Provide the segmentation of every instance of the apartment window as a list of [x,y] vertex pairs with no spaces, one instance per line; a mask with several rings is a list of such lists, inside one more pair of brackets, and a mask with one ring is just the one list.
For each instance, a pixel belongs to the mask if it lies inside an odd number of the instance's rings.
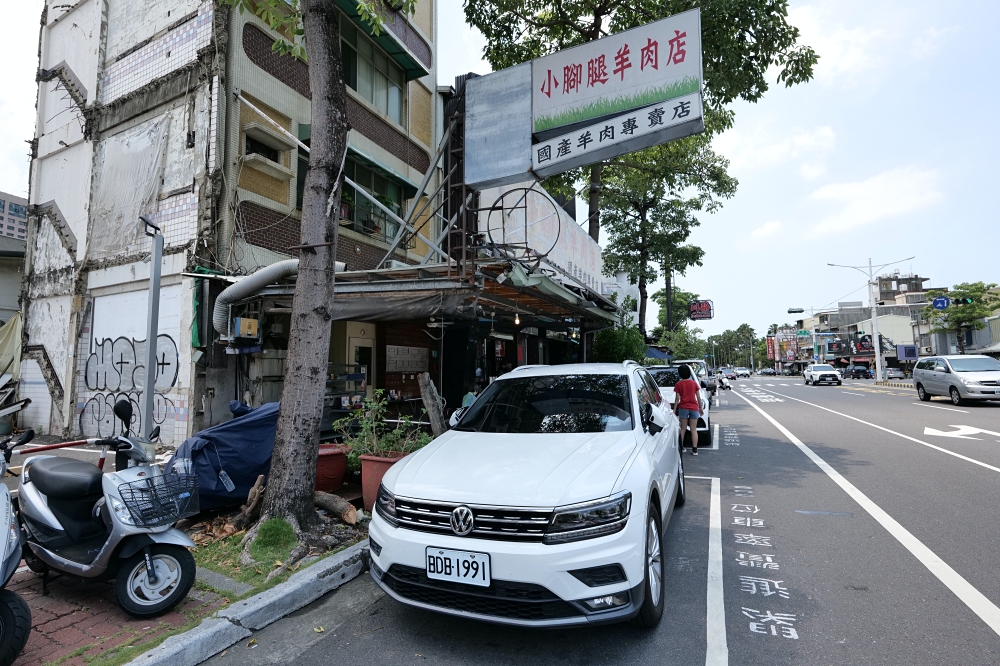
[[399,126],[406,126],[406,84],[403,71],[389,58],[362,32],[342,15],[341,20],[342,49],[346,84]]
[[[399,228],[397,223],[366,197],[349,186],[345,186],[341,209],[342,224],[349,228],[387,242],[395,238]],[[401,215],[404,203],[404,194],[400,185],[361,163],[349,157],[345,165],[345,174],[362,189],[373,196],[383,205],[397,215]],[[411,238],[402,243],[402,247],[412,247]]]
[[250,136],[246,136],[245,151],[245,155],[257,154],[273,162],[277,163],[281,163],[280,154],[278,150],[259,141]]
[[11,202],[7,207],[7,212],[9,216],[21,217],[22,218],[26,217],[26,207],[22,205]]

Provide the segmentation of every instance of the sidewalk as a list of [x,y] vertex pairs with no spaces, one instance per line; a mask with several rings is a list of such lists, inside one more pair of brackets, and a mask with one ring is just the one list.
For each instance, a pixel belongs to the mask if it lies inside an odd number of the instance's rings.
[[194,624],[229,601],[223,597],[195,586],[184,601],[170,613],[153,619],[137,620],[122,612],[115,601],[113,581],[87,582],[67,577],[50,579],[48,597],[41,595],[41,576],[26,570],[15,574],[6,587],[26,599],[32,614],[32,630],[27,643],[15,666],[36,666],[44,664],[59,664],[63,666],[95,666],[124,663],[145,650],[144,644],[156,638],[175,633],[179,628]]

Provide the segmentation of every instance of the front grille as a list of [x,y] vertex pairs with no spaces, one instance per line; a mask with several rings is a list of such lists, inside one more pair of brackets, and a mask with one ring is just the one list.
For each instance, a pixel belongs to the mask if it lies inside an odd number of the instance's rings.
[[581,611],[571,604],[559,598],[545,587],[535,584],[494,580],[489,587],[480,587],[445,581],[430,579],[422,569],[397,564],[393,564],[380,580],[397,594],[406,599],[438,607],[502,618],[526,620],[545,620],[581,616]]
[[[526,542],[541,542],[552,516],[552,509],[509,508],[466,505],[472,510],[474,518],[474,529],[467,537]],[[452,534],[450,520],[453,509],[462,505],[454,503],[431,502],[400,497],[395,497],[395,505],[399,527],[426,532]]]
[[982,385],[987,386],[996,386],[1000,385],[1000,382],[991,380],[987,381],[983,381],[979,383]]

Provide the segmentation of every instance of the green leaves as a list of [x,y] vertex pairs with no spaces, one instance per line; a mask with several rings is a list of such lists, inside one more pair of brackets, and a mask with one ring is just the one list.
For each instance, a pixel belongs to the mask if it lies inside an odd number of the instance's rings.
[[927,293],[926,297],[929,303],[939,296],[945,296],[951,299],[951,305],[944,310],[936,310],[930,304],[922,310],[923,316],[932,323],[932,333],[945,333],[958,335],[960,349],[964,350],[961,333],[965,330],[979,330],[985,328],[985,319],[993,314],[994,310],[1000,308],[1000,296],[995,291],[997,284],[980,282],[961,283],[954,286],[950,291],[932,290]]

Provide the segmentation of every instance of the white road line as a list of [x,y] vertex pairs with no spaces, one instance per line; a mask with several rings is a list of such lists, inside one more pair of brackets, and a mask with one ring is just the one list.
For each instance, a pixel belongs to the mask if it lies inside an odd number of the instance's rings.
[[935,408],[943,410],[965,413],[967,414],[970,413],[969,411],[932,405],[916,402],[918,403],[911,403],[914,405],[925,407]]
[[812,406],[863,424],[908,440],[985,468],[995,472],[1000,472],[1000,468],[946,449],[869,422],[860,419],[813,403],[775,392],[768,392],[770,393]]
[[719,440],[719,425],[714,423],[713,428],[713,444],[717,449]]
[[786,384],[780,384],[780,386],[784,386],[786,387],[790,385]]
[[723,578],[721,531],[721,494],[720,477],[685,476],[685,480],[711,480],[710,516],[707,585],[706,649],[706,666],[728,666],[728,649],[726,629]]
[[[894,519],[771,416],[752,401],[741,395],[739,396],[763,416],[783,434],[895,538],[922,564],[992,629],[996,633],[1000,636],[1000,609],[913,535]],[[713,503],[715,485],[713,480]],[[711,549],[709,566],[711,567]]]
[[850,395],[856,397],[864,397],[860,395],[849,391],[841,391],[842,393]]

